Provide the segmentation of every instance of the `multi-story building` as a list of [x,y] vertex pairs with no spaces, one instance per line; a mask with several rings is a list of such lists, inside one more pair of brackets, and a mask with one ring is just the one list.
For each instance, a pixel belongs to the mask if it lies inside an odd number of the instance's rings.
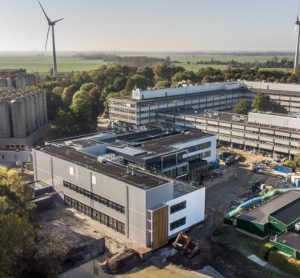
[[46,96],[44,92],[36,91],[38,92],[28,92],[17,90],[5,90],[0,92],[0,162],[15,162],[17,161],[30,162],[31,152],[24,152],[25,149],[29,149],[34,145],[39,143],[45,132],[49,126],[49,123],[47,119],[47,113]]
[[248,116],[216,111],[203,112],[199,113],[194,111],[187,112],[176,114],[168,112],[164,113],[158,113],[157,122],[158,126],[167,130],[199,130],[217,135],[217,139],[222,143],[227,143],[234,147],[241,147],[247,149],[253,149],[257,151],[265,151],[273,153],[279,153],[292,156],[299,152],[300,142],[300,121],[299,114],[292,113],[288,115],[265,113],[255,113],[251,112]]
[[269,95],[271,99],[277,102],[284,107],[285,107],[288,112],[295,112],[300,113],[300,85],[296,84],[269,83],[267,82],[249,82],[245,81],[245,83],[249,89],[255,93],[260,93]]
[[[62,200],[67,205],[87,215],[97,221],[119,232],[128,238],[138,243],[151,248],[157,248],[167,243],[169,238],[177,235],[180,231],[185,230],[195,224],[204,220],[205,196],[205,188],[195,187],[163,176],[158,173],[154,174],[133,166],[125,165],[122,158],[108,152],[109,146],[102,142],[116,136],[112,134],[99,134],[93,136],[49,143],[42,147],[33,150],[35,179],[53,187],[57,194],[58,199]],[[134,151],[127,148],[126,150],[134,156]]]
[[146,90],[133,89],[131,97],[110,98],[109,103],[109,114],[110,120],[137,127],[155,123],[156,119],[156,113],[167,111],[179,113],[186,110],[191,110],[200,112],[205,110],[226,111],[231,110],[238,101],[244,99],[251,105],[253,99],[257,93],[264,93],[269,95],[271,99],[282,105],[289,112],[300,112],[300,85],[290,84],[283,84],[259,82],[252,82],[242,81],[244,82],[218,83],[214,83],[203,85],[192,85],[184,87]]
[[100,143],[107,151],[108,155],[115,155],[122,158],[122,162],[126,165],[132,165],[146,169],[154,173],[160,173],[168,177],[177,178],[188,181],[192,180],[199,181],[202,177],[207,175],[210,167],[216,164],[216,136],[198,131],[176,132],[164,132],[159,129],[149,129],[151,130],[122,134],[111,134],[103,136],[89,137],[86,139],[82,138],[72,141],[72,145],[81,148],[88,145],[91,153],[94,154],[94,151]]
[[231,110],[238,101],[242,99],[247,100],[250,105],[255,94],[248,90],[245,84],[238,82],[230,82],[226,83],[214,83],[203,85],[194,85],[182,87],[159,89],[147,90],[143,91],[139,89],[133,89],[131,97],[110,98],[109,103],[109,116],[110,120],[119,122],[130,125],[141,126],[157,122],[156,121],[156,112],[161,111],[170,111],[177,112],[189,109],[201,111],[208,110],[206,109],[220,111],[227,110]]

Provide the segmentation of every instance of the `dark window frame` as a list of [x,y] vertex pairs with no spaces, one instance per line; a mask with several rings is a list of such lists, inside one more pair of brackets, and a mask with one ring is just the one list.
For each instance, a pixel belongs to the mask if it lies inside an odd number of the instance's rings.
[[181,202],[180,202],[171,206],[170,209],[170,214],[172,214],[182,210],[186,208],[186,200]]
[[171,231],[176,229],[186,224],[186,217],[182,217],[184,218],[181,218],[171,223],[170,224],[170,229]]

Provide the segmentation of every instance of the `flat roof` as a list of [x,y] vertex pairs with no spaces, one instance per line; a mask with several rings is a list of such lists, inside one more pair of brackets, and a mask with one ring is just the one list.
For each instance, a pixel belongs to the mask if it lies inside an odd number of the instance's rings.
[[184,143],[196,140],[197,139],[214,136],[213,135],[200,131],[174,132],[166,132],[159,129],[150,129],[152,130],[137,132],[129,133],[118,135],[114,137],[103,140],[97,141],[108,145],[108,149],[119,153],[125,155],[134,156],[140,158],[152,157],[154,155],[172,152],[177,150],[173,146],[176,144]]
[[168,136],[144,142],[142,144],[141,148],[149,152],[157,153],[168,152],[169,152],[175,149],[176,148],[172,147],[174,145],[196,140],[197,139],[209,137],[213,136],[213,135],[199,131],[186,131],[188,132],[183,132],[175,134],[171,134]]
[[255,89],[251,88],[250,90],[256,93],[272,94],[277,95],[287,96],[294,97],[300,97],[300,92],[290,91],[279,90],[267,89],[269,90],[265,89]]
[[52,145],[47,145],[38,150],[39,151],[43,152],[70,162],[99,173],[106,175],[137,187],[144,190],[148,190],[155,187],[171,182],[170,180],[160,177],[156,175],[151,175],[150,173],[137,170],[135,170],[135,175],[129,174],[127,172],[127,167],[119,164],[109,162],[103,163],[98,162],[95,156],[80,152],[71,147],[63,145],[58,145],[50,144]]
[[300,233],[294,232],[285,232],[279,235],[278,234],[276,241],[273,238],[272,241],[277,242],[286,246],[292,247],[292,248],[297,250],[300,251]]
[[300,196],[299,194],[299,199],[296,200],[282,208],[278,210],[271,214],[272,218],[273,217],[282,223],[286,225],[288,225],[300,219]]
[[249,212],[238,217],[238,218],[249,221],[261,224],[265,224],[269,222],[268,219],[269,215],[270,215],[294,201],[298,199],[300,199],[300,191],[292,190],[288,192],[283,194],[282,194],[266,203],[256,208]]
[[163,102],[164,100],[168,100],[168,101],[172,100],[174,101],[184,99],[198,99],[201,94],[201,97],[208,96],[210,96],[222,94],[227,94],[234,91],[243,91],[247,92],[252,93],[252,91],[245,87],[241,87],[241,88],[226,90],[218,90],[206,92],[193,93],[180,95],[164,97],[162,98],[155,98],[140,100],[134,99],[130,96],[129,96],[110,98],[110,101],[115,101],[117,100],[122,102],[126,102],[130,101],[132,103],[149,103],[154,102],[152,103]]
[[177,198],[181,196],[185,195],[200,189],[201,188],[197,187],[184,183],[180,182],[175,182],[174,185],[174,191],[173,198]]
[[[174,116],[191,117],[202,119],[208,119],[222,121],[238,125],[239,123],[244,124],[248,126],[257,128],[258,124],[250,122],[248,122],[248,115],[242,115],[228,112],[216,111],[200,111],[200,112],[196,110],[188,110],[178,113],[174,113],[170,111],[164,112],[158,112],[159,114],[174,115]],[[293,128],[275,126],[263,124],[260,125],[261,128],[270,129],[278,129],[278,131],[282,131],[295,132],[299,132],[297,129]],[[268,112],[264,114],[268,115]]]
[[160,130],[162,129],[156,128],[147,130],[143,131],[129,132],[119,134],[115,134],[115,136],[110,138],[103,138],[105,139],[99,138],[92,138],[95,140],[102,142],[114,144],[121,141],[130,142],[140,142],[148,140],[152,140],[156,138],[158,138],[169,135],[171,133]]

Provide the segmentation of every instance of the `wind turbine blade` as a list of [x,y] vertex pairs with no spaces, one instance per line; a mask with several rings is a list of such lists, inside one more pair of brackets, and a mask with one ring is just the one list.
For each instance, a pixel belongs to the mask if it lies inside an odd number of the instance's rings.
[[50,25],[49,25],[47,33],[46,41],[45,46],[45,51],[46,53],[48,39],[49,35],[50,27]]
[[65,18],[63,18],[59,19],[58,20],[51,22],[55,24],[56,23],[63,20]]
[[41,8],[49,24],[50,22],[51,24],[51,21],[49,17],[47,15],[41,3],[39,2],[41,1],[38,1]]
[[299,3],[297,13],[297,21],[298,21],[300,9],[300,1]]

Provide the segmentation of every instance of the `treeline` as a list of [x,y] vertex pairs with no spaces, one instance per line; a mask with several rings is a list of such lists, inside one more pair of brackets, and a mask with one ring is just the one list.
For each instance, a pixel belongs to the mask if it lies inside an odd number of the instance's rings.
[[211,60],[197,61],[196,64],[211,65],[227,65],[228,67],[235,68],[256,68],[254,67],[263,68],[293,68],[293,61],[289,60],[286,58],[279,59],[278,57],[274,57],[272,60],[268,60],[265,62],[260,62],[256,61],[252,62],[240,62],[236,61],[233,59],[229,61],[225,61],[215,60],[212,58]]
[[97,123],[97,117],[100,115],[107,115],[107,103],[109,98],[113,97],[129,95],[134,87],[145,89],[149,87],[164,88],[164,87],[177,86],[182,83],[195,84],[240,80],[277,82],[286,83],[300,83],[300,74],[295,74],[279,71],[261,71],[257,69],[233,69],[229,68],[224,70],[214,69],[210,67],[200,69],[198,72],[188,71],[181,67],[169,66],[162,64],[157,64],[150,67],[137,67],[121,65],[103,65],[99,69],[86,72],[74,72],[67,76],[61,77],[55,80],[50,77],[40,77],[38,87],[46,90],[47,94],[48,117],[54,126],[51,130],[50,137],[55,137],[68,136],[92,132],[96,131]]
[[144,56],[121,56],[105,54],[98,53],[94,53],[88,54],[81,53],[73,55],[73,57],[88,60],[101,60],[105,62],[112,63],[114,63],[122,65],[134,66],[138,67],[151,66],[155,64],[162,63],[168,65],[170,64],[170,59],[169,57],[165,58],[167,59],[154,57]]

